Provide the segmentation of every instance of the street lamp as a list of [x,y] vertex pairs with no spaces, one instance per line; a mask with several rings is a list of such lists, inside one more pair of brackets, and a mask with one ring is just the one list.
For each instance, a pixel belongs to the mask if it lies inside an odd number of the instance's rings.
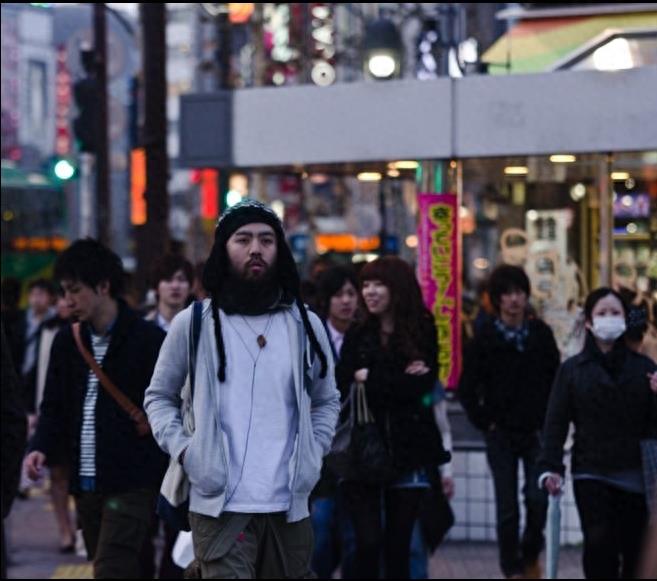
[[402,55],[402,40],[397,26],[388,19],[381,18],[366,25],[365,36],[363,47],[365,72],[367,76],[380,80],[386,80],[400,75]]

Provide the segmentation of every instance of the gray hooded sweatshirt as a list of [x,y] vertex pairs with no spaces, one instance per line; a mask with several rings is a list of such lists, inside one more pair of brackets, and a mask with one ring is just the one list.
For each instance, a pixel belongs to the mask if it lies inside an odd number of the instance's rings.
[[[210,309],[210,300],[206,299],[203,306],[202,325],[197,355],[193,404],[195,429],[191,436],[184,431],[180,409],[180,393],[188,373],[188,353],[192,305],[178,314],[174,319],[161,349],[150,385],[145,394],[144,406],[155,438],[161,448],[174,459],[185,449],[184,468],[190,480],[190,511],[218,518],[224,508],[229,477],[229,448],[225,429],[220,420],[222,403],[217,375],[218,363],[213,320]],[[298,416],[298,429],[289,466],[291,501],[287,516],[288,523],[308,517],[308,498],[319,478],[323,457],[330,449],[340,408],[339,393],[335,386],[334,365],[326,332],[319,318],[312,313],[308,313],[314,332],[329,363],[326,378],[320,378],[321,364],[318,357],[314,357],[297,306],[293,305],[283,309],[290,342],[290,356]],[[240,370],[227,368],[227,378]]]

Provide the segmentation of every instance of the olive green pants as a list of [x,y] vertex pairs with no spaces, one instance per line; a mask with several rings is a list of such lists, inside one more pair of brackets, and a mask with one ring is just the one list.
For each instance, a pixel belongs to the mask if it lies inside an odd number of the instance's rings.
[[217,518],[189,512],[195,556],[200,565],[203,579],[292,579],[315,578],[310,567],[313,548],[313,537],[312,526],[309,518],[293,523],[287,523],[285,513],[252,514],[224,513]]
[[76,499],[78,515],[89,559],[93,561],[94,579],[134,579],[142,577],[139,558],[141,548],[149,532],[150,525],[154,515],[157,492],[150,490],[139,490],[117,494],[105,494],[94,492],[83,492]]

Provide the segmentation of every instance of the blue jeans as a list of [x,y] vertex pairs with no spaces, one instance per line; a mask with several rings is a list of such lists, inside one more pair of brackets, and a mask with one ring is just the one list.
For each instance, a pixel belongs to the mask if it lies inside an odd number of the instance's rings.
[[410,555],[410,579],[428,579],[428,550],[424,541],[419,520],[415,524],[411,538]]
[[314,498],[311,504],[311,521],[314,534],[315,544],[312,561],[312,568],[319,578],[330,579],[338,564],[341,566],[341,578],[346,579],[354,579],[353,563],[355,552],[355,535],[353,525],[340,499],[339,491],[335,496]]
[[[497,532],[501,570],[507,576],[521,574],[525,566],[534,562],[538,557],[544,545],[543,530],[545,526],[547,509],[547,493],[538,487],[538,475],[537,459],[540,449],[538,434],[522,434],[509,432],[499,428],[486,433],[487,456],[494,483],[496,502]],[[523,462],[525,481],[523,492],[526,511],[526,523],[521,542],[519,527],[520,514],[518,500],[518,463]]]

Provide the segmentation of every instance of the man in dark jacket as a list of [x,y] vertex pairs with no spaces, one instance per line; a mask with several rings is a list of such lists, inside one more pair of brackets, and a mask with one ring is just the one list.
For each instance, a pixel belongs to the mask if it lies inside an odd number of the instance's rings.
[[[541,321],[527,316],[530,282],[524,271],[516,266],[502,265],[492,273],[489,283],[490,298],[497,316],[486,323],[475,337],[466,352],[459,387],[459,396],[470,421],[484,433],[489,465],[493,476],[496,498],[497,533],[500,550],[500,567],[507,577],[540,578],[538,559],[542,547],[547,505],[546,494],[537,487],[537,458],[540,451],[539,433],[543,423],[551,386],[560,361],[560,355],[550,328]],[[517,472],[519,460],[523,463],[525,479],[524,492],[526,511],[526,526],[520,543]]]
[[1,491],[2,527],[2,558],[0,574],[3,579],[7,578],[6,563],[6,547],[5,542],[4,519],[8,516],[13,500],[18,489],[21,462],[25,444],[27,428],[26,416],[21,397],[18,377],[15,371],[3,323],[1,333],[2,379],[1,385],[2,393],[1,401],[2,413],[2,487]]
[[[148,530],[157,494],[166,465],[166,459],[150,434],[141,437],[132,418],[102,385],[87,365],[76,345],[69,325],[57,334],[53,344],[38,428],[25,461],[29,477],[37,478],[50,455],[63,441],[71,463],[71,488],[76,497],[78,513],[89,558],[94,560],[94,578],[140,578],[138,554]],[[60,282],[74,319],[80,321],[82,341],[112,382],[138,409],[142,408],[145,389],[149,383],[164,335],[156,326],[143,320],[119,298],[124,277],[120,257],[93,239],[78,240],[59,257],[55,267],[55,277]]]

